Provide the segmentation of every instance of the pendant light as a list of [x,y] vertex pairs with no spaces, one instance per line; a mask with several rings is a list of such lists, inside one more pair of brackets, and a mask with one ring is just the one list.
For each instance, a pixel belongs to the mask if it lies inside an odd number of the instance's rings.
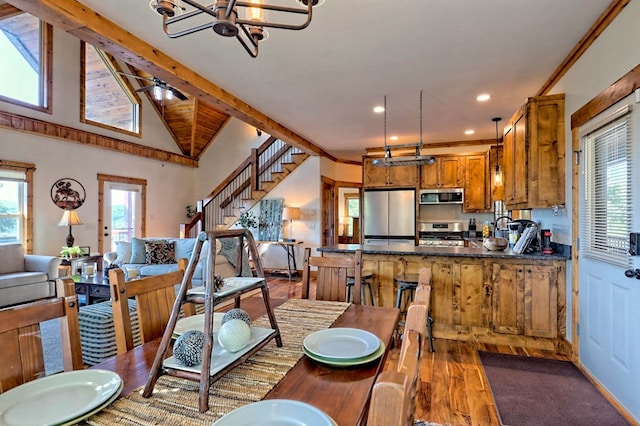
[[[502,186],[503,182],[502,172],[500,166],[499,162],[497,162],[495,170],[494,179],[494,186],[499,187],[497,186]],[[498,122],[501,121],[501,117],[496,117],[491,120],[495,122],[496,132],[496,155],[497,153],[497,149],[499,145],[499,143]]]

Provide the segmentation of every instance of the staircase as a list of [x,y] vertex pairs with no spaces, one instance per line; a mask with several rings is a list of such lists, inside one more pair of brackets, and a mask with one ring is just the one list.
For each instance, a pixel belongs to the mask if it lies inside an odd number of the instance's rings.
[[279,139],[272,137],[264,142],[260,147],[251,150],[251,155],[246,159],[206,198],[197,202],[196,213],[189,223],[181,224],[180,237],[195,237],[200,231],[225,230],[232,226],[243,212],[247,211],[253,207],[287,176],[310,156],[298,148],[287,144]]

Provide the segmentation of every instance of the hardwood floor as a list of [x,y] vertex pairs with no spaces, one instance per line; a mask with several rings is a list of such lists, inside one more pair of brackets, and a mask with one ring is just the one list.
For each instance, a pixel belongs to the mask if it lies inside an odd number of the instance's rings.
[[[549,351],[533,351],[518,347],[477,344],[436,338],[434,342],[435,352],[431,353],[427,348],[422,363],[420,377],[421,382],[417,397],[416,420],[423,420],[444,425],[479,425],[484,426],[501,424],[478,357],[477,350],[534,356],[565,360],[569,360],[566,356]],[[301,298],[301,282],[268,277],[271,301],[274,307],[283,303],[289,298]],[[395,369],[399,355],[399,348],[394,348],[389,353],[385,369]],[[262,315],[260,303],[252,304],[248,301],[246,305],[252,317]],[[315,287],[310,290],[313,298]]]

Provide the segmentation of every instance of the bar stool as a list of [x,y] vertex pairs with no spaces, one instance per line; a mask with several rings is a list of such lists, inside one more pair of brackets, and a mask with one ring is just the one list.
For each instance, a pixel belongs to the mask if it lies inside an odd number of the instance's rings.
[[[362,271],[361,286],[361,293],[362,305],[366,304],[365,287],[369,288],[368,289],[371,303],[372,306],[375,306],[374,297],[371,284],[371,280],[373,277],[373,272],[365,270]],[[353,273],[349,272],[347,276],[347,280],[346,284],[347,290],[347,302],[351,302],[351,292],[355,282]]]
[[[419,274],[410,274],[404,273],[394,277],[394,281],[396,282],[398,287],[395,307],[401,310],[401,315],[406,315],[406,310],[402,310],[403,299],[405,295],[405,292],[408,292],[408,301],[413,301],[413,296],[418,285],[419,279]],[[427,318],[427,326],[428,338],[430,346],[430,351],[434,352],[432,328],[433,319],[429,311]],[[398,324],[400,326],[404,326],[405,322],[400,320]]]

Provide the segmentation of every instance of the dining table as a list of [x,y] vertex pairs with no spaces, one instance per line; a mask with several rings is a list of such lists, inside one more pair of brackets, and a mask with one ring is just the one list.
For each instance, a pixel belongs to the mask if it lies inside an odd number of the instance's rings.
[[[366,424],[369,402],[373,385],[378,375],[382,372],[388,352],[390,348],[400,313],[397,308],[372,306],[301,299],[292,299],[287,302],[293,307],[293,311],[307,322],[314,323],[314,315],[318,315],[323,306],[340,306],[340,311],[325,328],[343,327],[364,330],[372,333],[379,338],[384,347],[382,355],[376,359],[363,365],[345,366],[334,366],[315,361],[305,354],[301,343],[294,343],[293,351],[296,355],[291,367],[266,392],[261,400],[278,399],[301,401],[320,409],[341,426]],[[124,386],[119,398],[126,398],[129,394],[139,398],[140,388],[145,385],[150,373],[154,359],[160,343],[160,339],[155,339],[91,367],[115,372],[123,379]],[[296,325],[287,322],[298,322],[287,315],[279,315],[276,307],[276,316],[281,330],[295,329]],[[287,342],[286,330],[282,337],[286,348]],[[193,397],[196,402],[198,395],[196,389],[193,393]],[[210,388],[218,386],[215,381]],[[155,394],[148,399],[157,398]],[[276,349],[275,343],[270,344]],[[194,412],[189,415],[199,415]],[[259,352],[252,357],[259,356]]]

